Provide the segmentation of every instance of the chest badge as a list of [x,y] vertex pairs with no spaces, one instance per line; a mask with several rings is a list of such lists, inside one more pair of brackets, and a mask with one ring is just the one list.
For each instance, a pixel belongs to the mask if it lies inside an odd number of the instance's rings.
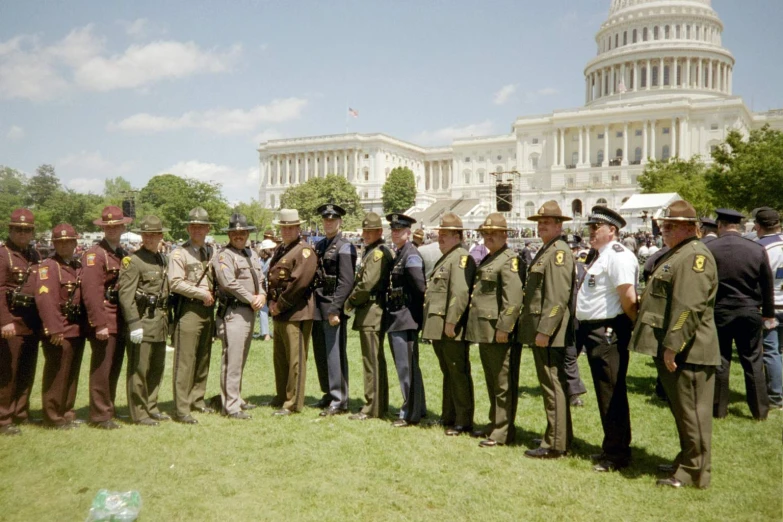
[[95,265],[95,261],[96,255],[95,253],[88,253],[86,257],[86,265],[89,266],[93,266]]
[[707,258],[703,255],[696,255],[694,259],[694,263],[692,268],[693,270],[694,271],[699,273],[704,272],[704,267],[706,259]]
[[309,258],[311,254],[311,250],[307,249],[304,249],[302,253],[303,258],[305,259]]
[[593,275],[591,275],[588,281],[588,287],[590,288],[594,288],[596,285],[595,276]]
[[48,279],[48,267],[41,267],[38,272],[40,280],[44,280]]

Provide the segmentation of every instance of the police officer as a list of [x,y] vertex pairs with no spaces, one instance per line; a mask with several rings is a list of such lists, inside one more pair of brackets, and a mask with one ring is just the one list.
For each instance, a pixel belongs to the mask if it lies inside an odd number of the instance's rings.
[[273,346],[276,389],[273,405],[279,408],[274,414],[282,417],[301,410],[304,404],[307,354],[312,330],[315,305],[312,287],[318,264],[314,249],[300,236],[301,226],[298,211],[294,209],[282,209],[275,225],[280,227],[282,239],[271,260],[268,273],[269,309],[273,318],[274,330]]
[[85,251],[82,257],[81,294],[88,321],[86,335],[91,347],[89,390],[89,419],[91,425],[100,429],[119,429],[119,425],[112,420],[116,414],[115,399],[124,359],[127,335],[126,326],[119,304],[118,282],[122,259],[129,254],[120,244],[121,236],[132,219],[123,215],[121,208],[114,206],[105,206],[100,218],[92,222],[101,227],[105,237],[97,244]]
[[400,213],[391,213],[385,217],[390,224],[392,241],[396,250],[396,256],[391,267],[386,298],[386,307],[383,320],[397,371],[403,402],[400,408],[399,417],[392,423],[393,427],[403,427],[419,423],[421,418],[426,415],[426,398],[419,363],[418,332],[423,322],[423,306],[425,285],[423,261],[416,248],[409,240],[412,226],[417,220]]
[[166,258],[157,251],[165,231],[159,218],[150,214],[141,220],[137,232],[141,232],[142,242],[141,248],[122,260],[122,267],[119,277],[119,303],[128,326],[130,343],[128,349],[127,378],[127,396],[131,419],[136,425],[157,426],[160,421],[170,420],[170,416],[160,412],[158,405],[158,394],[164,371],[168,322],[166,307],[169,291],[166,275]]
[[490,402],[489,423],[485,430],[477,430],[472,436],[487,437],[478,444],[482,447],[492,447],[512,443],[516,436],[514,423],[517,407],[521,346],[511,340],[520,311],[523,295],[523,288],[519,273],[519,259],[507,245],[507,234],[509,230],[505,219],[501,213],[491,213],[477,230],[482,236],[488,253],[479,264],[475,275],[465,336],[468,341],[478,344]]
[[35,304],[34,294],[40,255],[30,245],[35,227],[34,217],[30,209],[20,208],[11,212],[8,239],[0,250],[0,331],[0,360],[7,361],[0,365],[0,434],[17,435],[21,431],[14,425],[29,422],[29,396],[33,385],[37,361],[40,323]]
[[191,415],[191,410],[209,414],[216,411],[205,404],[205,398],[212,346],[215,294],[214,277],[211,268],[212,248],[204,243],[211,224],[207,211],[199,206],[190,211],[187,226],[189,240],[172,253],[168,270],[169,289],[176,298],[172,300],[174,324],[173,341],[175,350],[172,382],[175,411],[173,417],[175,421],[187,424],[198,424],[197,420]]
[[578,344],[585,346],[593,379],[604,436],[599,455],[594,456],[596,463],[593,470],[600,472],[612,471],[626,467],[630,461],[631,426],[626,381],[629,359],[628,346],[636,317],[637,303],[636,284],[638,280],[639,265],[635,255],[618,241],[619,232],[627,222],[616,212],[604,206],[594,206],[587,222],[590,232],[590,244],[596,254],[589,265],[579,287],[576,306],[576,313],[579,323]]
[[556,201],[546,201],[530,219],[537,222],[538,234],[544,243],[528,266],[523,302],[518,328],[519,342],[532,348],[536,369],[542,392],[547,419],[547,427],[539,447],[525,451],[525,456],[530,458],[551,459],[566,455],[573,437],[569,401],[566,391],[568,386],[565,365],[566,347],[573,344],[573,324],[571,318],[571,305],[575,275],[574,260],[569,247],[562,235],[563,222],[572,219],[564,215]]
[[652,356],[669,400],[679,435],[680,450],[672,465],[661,465],[658,469],[669,476],[658,480],[657,485],[673,487],[692,486],[704,488],[710,484],[712,418],[709,411],[713,398],[715,368],[720,362],[713,310],[718,283],[715,261],[707,247],[697,238],[698,219],[694,208],[686,201],[678,200],[668,205],[660,219],[664,242],[670,249],[655,269],[641,298],[638,316],[631,343],[631,349],[636,352]]
[[382,328],[382,319],[386,295],[386,286],[394,257],[393,252],[384,244],[382,222],[380,216],[370,211],[364,218],[362,224],[362,235],[364,250],[360,266],[356,275],[353,289],[345,305],[345,311],[354,314],[353,329],[359,332],[363,363],[364,388],[365,404],[359,413],[349,416],[350,420],[366,420],[370,418],[381,418],[386,415],[388,408],[388,384],[387,367],[383,348],[384,340],[384,332]]
[[213,257],[212,262],[219,293],[217,313],[217,333],[222,343],[221,374],[220,382],[221,390],[222,413],[232,419],[246,420],[252,417],[244,411],[254,409],[256,405],[244,401],[241,396],[243,373],[252,339],[256,314],[266,303],[266,294],[262,284],[261,269],[257,255],[247,244],[249,232],[255,230],[254,226],[247,224],[246,215],[235,213],[230,216],[228,228],[223,230],[228,232],[229,243]]
[[442,255],[434,266],[427,285],[424,304],[424,324],[422,330],[422,338],[431,340],[443,374],[441,421],[448,437],[471,432],[473,428],[474,394],[469,353],[469,343],[464,338],[464,331],[467,320],[468,305],[476,268],[475,262],[463,245],[463,226],[461,218],[456,214],[449,212],[442,216],[439,227],[435,228],[438,233],[438,244]]
[[721,364],[716,373],[713,415],[718,419],[728,415],[729,395],[729,378],[732,353],[732,343],[736,344],[738,355],[744,371],[747,402],[754,419],[763,420],[767,418],[769,407],[763,364],[762,330],[764,321],[773,321],[775,312],[774,307],[773,277],[764,246],[742,237],[739,225],[744,216],[738,212],[730,209],[715,209],[719,237],[707,244],[715,259],[720,280],[715,305],[715,318],[720,346]]
[[707,217],[700,218],[702,236],[701,241],[706,244],[718,238],[718,233],[717,224],[715,220]]
[[82,313],[80,285],[81,263],[73,257],[79,236],[70,224],[59,224],[52,230],[52,240],[56,254],[40,263],[36,285],[35,302],[44,327],[43,348],[45,360],[42,385],[42,406],[45,426],[55,429],[70,429],[77,426],[74,408],[85,339],[82,330],[84,319]]

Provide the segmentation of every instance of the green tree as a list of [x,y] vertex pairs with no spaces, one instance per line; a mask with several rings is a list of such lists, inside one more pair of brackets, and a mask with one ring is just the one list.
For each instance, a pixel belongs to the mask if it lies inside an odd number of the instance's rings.
[[331,174],[323,178],[313,178],[303,184],[291,187],[282,195],[280,204],[281,208],[290,208],[298,210],[300,219],[303,223],[303,229],[308,229],[312,225],[318,224],[320,230],[320,219],[315,210],[323,204],[331,202],[339,205],[346,210],[346,215],[343,219],[343,230],[353,230],[360,226],[364,213],[359,196],[354,186],[343,177]]
[[45,213],[42,219],[47,219],[46,228],[50,229],[60,223],[69,223],[79,232],[96,231],[100,228],[93,224],[93,220],[100,216],[100,212],[104,204],[104,197],[96,194],[82,194],[69,189],[54,193],[45,204]]
[[651,160],[645,167],[643,172],[637,180],[643,193],[664,193],[675,192],[692,204],[700,215],[709,215],[714,208],[713,195],[707,186],[706,177],[707,168],[699,156],[695,156],[688,160],[683,160],[679,158],[672,158],[667,161]]
[[769,128],[766,124],[762,129],[752,130],[748,139],[744,140],[742,134],[735,130],[730,131],[725,142],[712,153],[713,163],[706,175],[707,185],[715,195],[716,204],[720,207],[728,207],[746,211],[763,206],[770,206],[780,209],[783,205],[783,132]]
[[27,205],[35,209],[44,205],[54,194],[62,189],[61,183],[56,174],[53,166],[48,164],[43,164],[37,168],[35,175],[31,177],[27,185]]
[[106,199],[106,205],[112,205],[121,206],[123,200],[127,198],[134,190],[130,182],[122,177],[120,176],[115,178],[107,178],[105,181],[103,194]]
[[385,213],[399,212],[403,212],[412,207],[415,201],[416,193],[416,186],[414,174],[408,167],[397,167],[390,172],[382,188],[383,208]]
[[14,209],[24,206],[26,198],[26,187],[27,179],[23,174],[9,167],[0,166],[0,233],[5,234],[8,228],[8,224],[10,220],[10,215]]
[[271,226],[273,219],[273,212],[262,205],[260,201],[253,199],[249,203],[241,202],[235,206],[234,211],[235,212],[245,215],[249,223],[254,225],[258,228],[255,233],[255,239],[258,240],[260,234],[263,234],[264,231]]

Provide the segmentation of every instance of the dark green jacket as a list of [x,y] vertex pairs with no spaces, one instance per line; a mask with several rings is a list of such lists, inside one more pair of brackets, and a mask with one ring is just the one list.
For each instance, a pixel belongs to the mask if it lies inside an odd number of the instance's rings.
[[353,329],[357,330],[380,331],[382,326],[383,304],[385,297],[385,288],[384,283],[388,281],[393,255],[387,246],[381,240],[371,245],[368,245],[363,256],[361,265],[355,277],[353,289],[346,302],[344,307],[347,314],[355,313]]
[[[145,248],[141,248],[128,257],[123,258],[119,278],[119,303],[129,331],[140,328],[144,329],[143,342],[165,342],[168,324],[166,309],[162,306],[168,301],[169,287],[166,275],[166,259],[164,255],[151,252]],[[148,306],[149,296],[155,296],[156,306]]]
[[444,335],[444,328],[446,323],[455,323],[456,335],[452,340],[462,340],[467,316],[468,306],[476,268],[475,262],[468,252],[462,245],[458,245],[444,255],[436,262],[427,284],[424,303],[424,325],[422,331],[422,338],[434,340],[451,339]]

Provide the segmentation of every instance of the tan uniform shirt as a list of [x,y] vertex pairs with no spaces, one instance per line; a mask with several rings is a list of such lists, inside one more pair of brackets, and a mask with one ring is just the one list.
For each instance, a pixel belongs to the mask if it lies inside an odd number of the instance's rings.
[[[209,257],[201,262],[201,253],[199,248],[187,242],[171,254],[169,262],[168,275],[170,290],[185,297],[202,301],[208,298],[212,291],[213,286],[212,275],[209,269]],[[207,247],[203,246],[204,255],[207,256]],[[206,269],[206,275],[203,274]]]
[[[263,277],[259,260],[257,254],[248,247],[241,251],[227,245],[219,251],[212,261],[215,272],[220,294],[226,297],[235,299],[242,303],[250,305],[257,294],[266,295],[262,283]],[[255,278],[252,273],[255,272]]]

